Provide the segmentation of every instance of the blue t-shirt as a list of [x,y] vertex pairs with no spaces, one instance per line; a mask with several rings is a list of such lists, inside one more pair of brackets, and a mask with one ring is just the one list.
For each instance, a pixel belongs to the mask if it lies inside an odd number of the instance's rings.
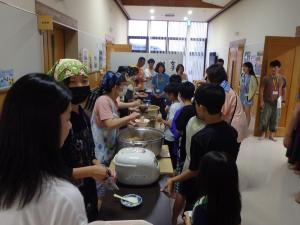
[[153,78],[152,80],[153,90],[155,94],[159,94],[163,92],[164,92],[165,87],[169,84],[169,75],[168,75],[165,73],[161,74],[156,74]]

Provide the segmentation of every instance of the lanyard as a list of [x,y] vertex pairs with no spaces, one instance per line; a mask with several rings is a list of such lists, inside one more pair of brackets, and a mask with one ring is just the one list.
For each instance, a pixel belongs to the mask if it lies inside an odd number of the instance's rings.
[[[273,77],[272,81],[274,86],[274,90],[277,91],[278,85],[278,78],[276,75],[275,79]],[[273,81],[275,80],[275,82]]]

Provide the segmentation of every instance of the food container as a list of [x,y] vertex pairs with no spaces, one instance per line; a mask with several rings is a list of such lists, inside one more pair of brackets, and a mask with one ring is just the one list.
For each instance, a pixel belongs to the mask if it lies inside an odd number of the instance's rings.
[[157,117],[159,113],[160,107],[155,105],[149,105],[147,110],[146,110],[145,114],[149,116]]
[[113,161],[115,165],[115,169],[118,182],[128,185],[148,185],[153,183],[157,181],[159,177],[160,173],[159,165],[154,153],[149,150],[142,148],[132,147],[128,147],[130,148],[125,148],[120,150],[115,156]]
[[162,148],[164,136],[163,132],[159,130],[152,128],[146,127],[148,128],[127,128],[120,131],[118,138],[118,149],[120,149],[128,147],[138,147],[145,148],[151,150],[157,157],[160,153]]
[[135,122],[136,123],[138,127],[147,127],[148,123],[149,125],[150,120],[145,118],[141,119],[136,119]]

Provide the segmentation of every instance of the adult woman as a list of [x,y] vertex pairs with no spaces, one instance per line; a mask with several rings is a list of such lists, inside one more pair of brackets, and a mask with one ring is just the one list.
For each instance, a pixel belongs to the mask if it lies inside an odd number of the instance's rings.
[[245,62],[243,65],[243,73],[241,74],[240,81],[240,97],[247,120],[249,126],[251,119],[251,108],[253,104],[253,100],[257,90],[258,82],[254,72],[252,63],[250,62]]
[[[201,185],[202,198],[195,204],[192,216],[192,225],[237,225],[241,224],[241,198],[239,190],[238,171],[236,163],[231,157],[226,155],[225,153],[212,151],[206,154],[201,161],[199,171],[198,181]],[[190,216],[186,216],[187,221]],[[188,220],[186,224],[191,224]]]
[[218,64],[214,64],[207,68],[206,72],[207,76],[207,82],[212,83],[219,84],[224,90],[226,95],[225,102],[222,109],[223,120],[224,120],[231,125],[237,130],[238,134],[238,143],[240,143],[247,137],[248,133],[248,125],[245,113],[242,106],[240,99],[234,90],[230,86],[227,80],[227,75],[223,67]]
[[188,77],[186,73],[184,73],[184,66],[182,64],[178,64],[176,68],[176,72],[178,76],[179,74],[181,77],[182,82],[184,82],[188,81]]
[[[135,112],[129,115],[119,119],[118,107],[123,104],[117,102],[118,98],[126,93],[126,80],[125,75],[120,74],[109,71],[104,75],[101,87],[101,95],[96,101],[93,112],[91,120],[92,126],[92,131],[95,144],[95,153],[97,158],[102,164],[109,165],[116,152],[117,148],[117,143],[118,129],[126,125],[130,124],[130,122],[139,117],[139,113]],[[123,107],[129,107],[125,102]]]
[[98,200],[95,180],[98,181],[103,181],[107,176],[107,169],[98,162],[95,157],[93,136],[92,136],[90,120],[81,106],[88,96],[90,92],[89,82],[86,68],[80,61],[73,59],[60,59],[53,67],[48,74],[54,77],[58,81],[63,83],[68,87],[72,94],[72,110],[70,119],[73,125],[71,131],[66,140],[62,150],[63,156],[66,164],[69,168],[69,175],[74,178],[74,183],[80,190],[84,198],[88,218],[90,222],[96,220],[98,216]]
[[165,66],[162,62],[158,62],[156,66],[155,71],[157,74],[153,77],[152,81],[153,91],[153,95],[151,99],[151,103],[160,107],[160,111],[162,115],[162,118],[165,119],[167,115],[165,110],[166,102],[164,89],[169,83],[169,74],[168,76],[165,72]]
[[83,198],[77,188],[67,181],[68,177],[64,162],[59,149],[62,147],[71,127],[70,119],[71,105],[70,106],[71,96],[69,92],[65,87],[61,86],[52,79],[44,74],[29,74],[19,79],[8,92],[0,118],[0,209],[0,221],[8,225],[13,225],[17,224],[24,225],[48,224],[65,225],[82,225],[87,224],[87,220],[84,208]]

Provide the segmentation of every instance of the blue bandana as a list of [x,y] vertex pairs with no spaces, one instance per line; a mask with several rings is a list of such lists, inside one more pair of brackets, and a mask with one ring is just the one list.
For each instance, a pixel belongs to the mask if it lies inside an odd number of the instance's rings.
[[116,85],[121,77],[121,74],[119,73],[115,73],[111,71],[108,71],[104,76],[103,78],[101,87],[105,90],[108,90]]
[[229,82],[225,80],[223,81],[222,82],[220,85],[224,90],[225,92],[229,92],[231,88],[229,83],[227,83]]

